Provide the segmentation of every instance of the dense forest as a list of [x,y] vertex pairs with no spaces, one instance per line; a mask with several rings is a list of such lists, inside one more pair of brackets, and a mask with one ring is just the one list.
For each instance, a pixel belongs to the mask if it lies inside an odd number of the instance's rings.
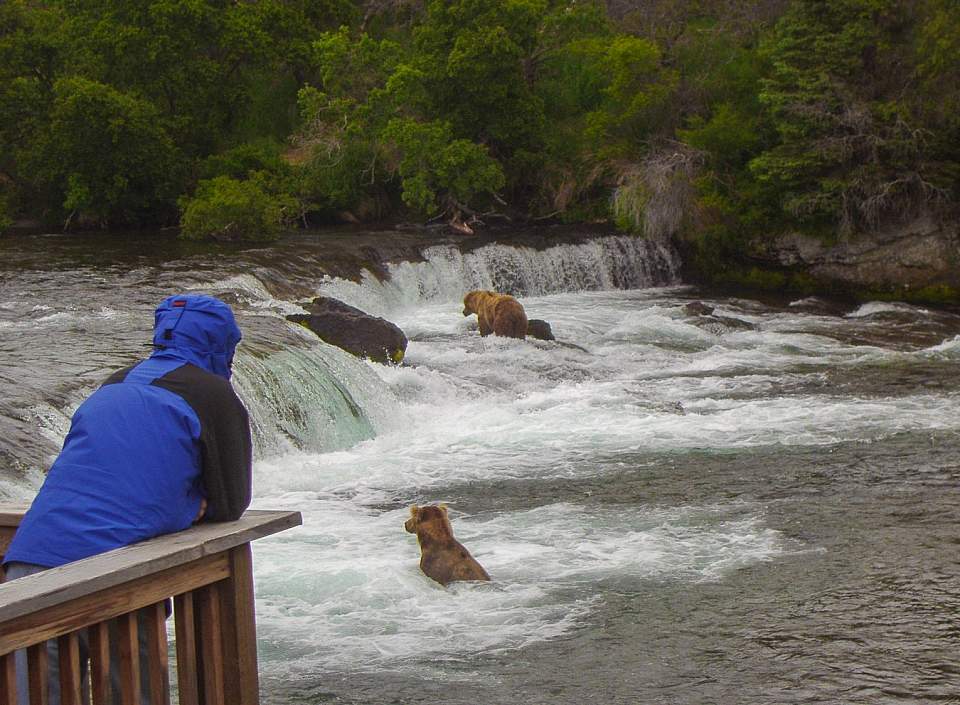
[[683,236],[705,258],[721,257],[748,239],[790,228],[832,239],[922,212],[949,213],[960,197],[960,3],[948,0],[366,0],[4,0],[0,5],[0,230],[25,217],[64,229],[181,226],[183,237],[271,238],[283,229],[337,222],[444,221],[462,227],[501,223],[606,221],[648,236]]

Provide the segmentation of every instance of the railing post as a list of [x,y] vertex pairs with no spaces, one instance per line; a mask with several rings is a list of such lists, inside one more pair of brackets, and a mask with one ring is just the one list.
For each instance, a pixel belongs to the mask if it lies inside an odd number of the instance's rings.
[[170,704],[168,650],[166,624],[166,605],[163,601],[142,610],[146,631],[148,650],[147,666],[148,674],[141,674],[141,678],[149,675],[150,705],[166,705]]
[[201,705],[235,705],[225,698],[224,648],[222,638],[222,617],[220,609],[220,588],[224,581],[218,581],[198,589],[194,594],[199,618],[196,624],[197,629],[199,685],[201,690],[200,699]]
[[259,705],[259,686],[257,652],[252,558],[251,545],[247,543],[229,550],[230,577],[220,585],[221,612],[225,653],[226,701],[232,705]]
[[27,648],[29,701],[30,705],[48,705],[48,658],[47,645],[44,641]]
[[92,701],[93,705],[106,705],[110,702],[111,690],[110,666],[109,628],[107,622],[98,622],[88,627],[88,634],[90,665],[90,682]]
[[138,630],[138,621],[136,612],[130,612],[117,617],[117,652],[119,660],[120,694],[120,702],[124,705],[141,705],[141,694],[140,681],[141,675]]
[[0,705],[17,705],[16,688],[16,678],[15,655],[13,652],[0,656]]
[[78,632],[72,632],[58,638],[58,649],[60,692],[60,705],[82,705],[81,678],[81,661]]
[[175,635],[179,697],[180,705],[199,705],[198,666],[198,652],[196,644],[196,625],[194,607],[193,592],[188,592],[174,597]]

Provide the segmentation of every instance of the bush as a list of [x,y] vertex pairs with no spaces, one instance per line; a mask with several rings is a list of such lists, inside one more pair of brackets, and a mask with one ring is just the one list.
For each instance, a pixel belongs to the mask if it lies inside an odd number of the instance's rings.
[[272,174],[283,175],[290,170],[282,158],[280,145],[268,139],[264,139],[242,144],[222,152],[209,156],[200,163],[200,179],[213,179],[219,176],[227,176],[237,179],[245,179],[253,172],[266,171]]
[[136,224],[162,221],[175,215],[175,195],[181,186],[183,169],[179,150],[161,126],[159,114],[153,105],[137,96],[91,80],[76,77],[58,80],[53,87],[53,102],[48,129],[38,139],[24,166],[32,173],[34,179],[56,195],[65,213],[78,220],[102,224],[113,223]]
[[198,240],[208,238],[224,241],[235,241],[244,240],[259,241],[276,239],[284,224],[286,203],[284,198],[270,194],[256,179],[243,181],[224,176],[200,182],[193,199],[182,199],[181,238]]
[[437,122],[423,124],[407,118],[390,120],[383,136],[396,146],[400,156],[399,172],[402,179],[402,199],[411,209],[427,215],[433,215],[446,208],[458,208],[475,204],[479,200],[491,198],[505,183],[504,173],[499,163],[489,155],[484,146],[464,139],[454,139],[449,124]]

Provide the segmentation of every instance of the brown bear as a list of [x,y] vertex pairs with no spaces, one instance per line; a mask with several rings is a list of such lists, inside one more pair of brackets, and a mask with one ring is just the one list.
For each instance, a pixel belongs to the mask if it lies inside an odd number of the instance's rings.
[[407,532],[416,534],[421,550],[420,568],[425,575],[445,586],[452,581],[489,581],[490,577],[483,567],[474,559],[464,546],[455,540],[445,504],[420,507],[413,505],[410,509],[410,517],[404,525]]
[[473,290],[466,294],[464,301],[463,315],[468,316],[476,312],[478,318],[480,333],[483,337],[492,333],[498,336],[524,339],[527,333],[528,320],[523,307],[515,298],[509,295],[487,290]]

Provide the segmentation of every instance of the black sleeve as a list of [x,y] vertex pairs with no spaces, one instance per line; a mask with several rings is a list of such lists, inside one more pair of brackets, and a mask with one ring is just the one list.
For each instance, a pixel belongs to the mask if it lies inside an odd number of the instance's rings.
[[251,502],[252,462],[252,445],[248,413],[227,380],[188,363],[152,383],[180,395],[196,412],[201,424],[202,479],[208,503],[205,518],[214,521],[231,521],[239,518]]

